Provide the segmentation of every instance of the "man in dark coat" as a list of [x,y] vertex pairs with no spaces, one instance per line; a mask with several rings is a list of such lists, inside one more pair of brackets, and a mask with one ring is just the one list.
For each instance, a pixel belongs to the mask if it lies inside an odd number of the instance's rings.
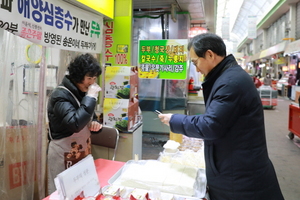
[[195,36],[190,42],[188,46],[191,60],[197,68],[197,71],[205,75],[205,79],[202,85],[206,110],[204,114],[200,115],[189,116],[180,114],[160,114],[159,117],[162,122],[170,126],[172,132],[183,134],[190,137],[201,138],[204,140],[204,147],[206,167],[207,184],[209,193],[211,200],[280,200],[284,199],[280,189],[274,168],[268,156],[266,141],[263,109],[260,98],[251,78],[237,63],[233,55],[226,56],[226,47],[222,39],[217,35],[210,33],[206,33]]

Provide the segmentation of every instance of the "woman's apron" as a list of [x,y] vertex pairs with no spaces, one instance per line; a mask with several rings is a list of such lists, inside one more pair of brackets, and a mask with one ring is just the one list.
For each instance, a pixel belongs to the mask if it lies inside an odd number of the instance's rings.
[[[90,136],[91,134],[87,124],[81,131],[73,134],[71,136],[60,139],[53,139],[49,130],[49,135],[51,139],[49,143],[48,150],[48,193],[49,195],[55,191],[56,189],[54,182],[54,178],[60,173],[66,169],[73,165],[91,153],[91,143]],[[59,86],[57,87],[62,88],[70,92],[70,94],[74,97],[80,107],[80,103],[73,93],[63,86]]]

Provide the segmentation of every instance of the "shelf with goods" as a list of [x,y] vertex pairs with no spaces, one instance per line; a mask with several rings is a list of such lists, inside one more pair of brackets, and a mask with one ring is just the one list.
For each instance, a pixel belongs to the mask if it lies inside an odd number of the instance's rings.
[[[104,74],[105,79],[104,82],[104,92],[103,109],[98,109],[98,114],[104,125],[116,128],[119,132],[119,138],[115,160],[125,162],[129,160],[134,159],[135,155],[142,158],[142,126],[143,128],[141,113],[139,108],[138,91],[138,82],[137,67],[133,66],[106,66]],[[95,145],[92,145],[92,154],[95,159],[100,158],[108,159],[112,157],[114,150],[109,148]]]

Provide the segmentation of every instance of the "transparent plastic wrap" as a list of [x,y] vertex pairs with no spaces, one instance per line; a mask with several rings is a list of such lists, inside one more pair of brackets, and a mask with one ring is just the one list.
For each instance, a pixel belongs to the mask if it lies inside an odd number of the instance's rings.
[[164,151],[162,152],[160,152],[158,160],[162,162],[169,163],[173,163],[182,164],[182,165],[195,167],[205,169],[205,164],[203,148],[196,152],[192,150],[188,149],[187,149],[183,151],[179,151],[175,153],[168,153]]
[[[205,198],[192,197],[177,195],[161,192],[159,190],[155,189],[148,190],[118,186],[113,186],[110,185],[103,187],[102,192],[103,192],[100,199],[107,200],[117,199],[118,200],[145,200],[149,199],[154,200],[199,200],[201,199],[206,200],[204,199],[209,200],[209,198],[206,193]],[[110,192],[112,187],[114,188],[114,192],[120,191],[119,192],[119,193],[115,195],[106,194]]]
[[[35,55],[40,48],[35,49],[33,44],[6,31],[0,30],[0,51],[1,55],[0,64],[1,68],[0,73],[0,81],[1,79],[0,90],[1,95],[0,102],[0,178],[0,199],[34,199],[35,185],[43,187],[42,180],[42,171],[37,171],[38,162],[42,165],[41,155],[45,155],[46,151],[42,152],[42,145],[39,146],[41,138],[44,134],[41,123],[38,119],[43,119],[40,115],[42,114],[39,109],[40,98],[41,94],[32,92],[33,87],[39,87],[34,78],[37,70],[38,69],[34,63],[29,63],[26,59],[25,53],[26,47],[32,47],[27,54],[28,56]],[[26,85],[27,93],[23,92]],[[31,73],[25,75],[25,71]]]
[[142,160],[136,161],[130,160],[109,180],[109,184],[113,185],[150,190],[157,190],[163,193],[173,194],[179,197],[192,197],[203,198],[206,193],[206,179],[205,170],[196,167],[186,166],[180,164],[174,163],[166,163],[156,160]]

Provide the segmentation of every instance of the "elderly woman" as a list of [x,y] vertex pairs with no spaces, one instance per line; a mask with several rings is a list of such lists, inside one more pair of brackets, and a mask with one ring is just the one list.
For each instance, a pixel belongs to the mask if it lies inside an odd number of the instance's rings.
[[268,72],[266,75],[266,76],[263,81],[263,84],[267,86],[271,86],[272,85],[272,81],[271,76]]
[[49,133],[48,136],[49,140],[48,153],[48,190],[49,194],[55,191],[54,179],[58,174],[90,154],[90,137],[91,131],[96,133],[101,130],[102,126],[97,120],[97,117],[94,112],[97,100],[98,93],[101,89],[96,83],[97,78],[102,72],[98,61],[90,54],[84,54],[78,56],[69,64],[68,68],[69,74],[64,77],[61,83],[52,93],[49,99],[48,104]]

